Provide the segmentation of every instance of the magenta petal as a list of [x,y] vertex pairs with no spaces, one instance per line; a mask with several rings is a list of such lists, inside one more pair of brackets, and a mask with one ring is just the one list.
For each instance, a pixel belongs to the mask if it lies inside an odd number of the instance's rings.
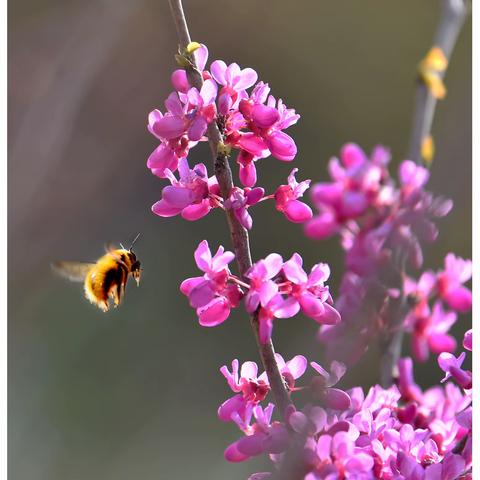
[[460,474],[465,470],[466,464],[465,466],[465,461],[461,455],[453,454],[448,453],[445,458],[444,461],[442,476],[442,480],[446,480],[459,478]]
[[252,107],[251,113],[254,123],[261,128],[268,128],[270,127],[279,120],[280,116],[277,109],[261,104],[257,104]]
[[186,71],[182,69],[177,69],[172,73],[171,77],[171,81],[173,86],[176,90],[180,92],[185,93],[189,90],[190,86],[187,78]]
[[166,186],[162,191],[162,197],[167,203],[173,207],[181,209],[190,204],[194,200],[194,195],[192,191],[188,189],[180,187],[172,186]]
[[264,264],[266,271],[267,278],[271,279],[279,273],[282,267],[283,263],[283,259],[280,255],[276,253],[272,253],[267,256],[264,260]]
[[345,392],[339,389],[333,388],[327,388],[324,395],[323,399],[327,407],[333,409],[342,411],[350,408],[351,404],[351,400],[349,395]]
[[302,267],[303,261],[301,257],[298,253],[294,253],[288,261],[284,263],[283,267],[283,271],[287,279],[294,283],[299,284],[304,284],[308,281],[308,277]]
[[242,184],[246,187],[252,187],[256,184],[257,180],[256,168],[253,162],[244,166],[240,165],[239,172],[239,177]]
[[194,253],[195,261],[199,269],[205,272],[209,271],[211,266],[212,261],[212,257],[208,242],[204,240],[199,243],[197,248]]
[[314,319],[324,314],[324,304],[316,296],[309,292],[304,292],[298,299],[303,312],[308,316]]
[[360,452],[351,457],[345,464],[346,471],[352,474],[357,474],[361,472],[368,472],[372,470],[374,464],[374,460],[370,454]]
[[226,81],[225,74],[227,67],[224,61],[220,60],[213,61],[210,67],[210,71],[212,76],[215,80],[218,83],[222,85],[226,85]]
[[470,351],[472,351],[472,329],[471,329],[467,331],[464,336],[463,343],[464,348]]
[[237,446],[237,442],[236,442],[232,444],[224,451],[224,456],[227,461],[232,462],[241,462],[246,460],[250,457],[239,452]]
[[293,139],[288,135],[283,132],[279,131],[275,131],[266,138],[266,142],[269,149],[274,157],[280,160],[285,161],[289,161],[293,160],[297,152],[297,148],[295,143]]
[[207,123],[203,117],[197,116],[193,121],[190,126],[188,130],[188,136],[191,141],[199,141],[204,134],[207,128]]
[[197,310],[200,325],[207,327],[213,327],[218,325],[224,322],[228,317],[230,313],[230,307],[227,300],[225,298],[219,297],[212,301],[208,305]]
[[257,80],[258,76],[256,71],[251,68],[246,68],[241,71],[240,77],[238,77],[234,85],[236,90],[244,90],[249,88],[254,85]]
[[445,300],[451,308],[459,312],[463,313],[467,313],[471,309],[472,303],[472,294],[470,290],[465,287],[462,286],[455,288],[448,291],[445,296]]
[[256,187],[246,193],[246,198],[249,205],[253,205],[257,203],[263,198],[265,191],[264,189],[260,187]]
[[237,442],[237,448],[239,452],[249,457],[258,455],[263,453],[264,449],[264,445],[263,445],[266,435],[262,433],[259,433],[244,437]]
[[168,115],[157,121],[152,127],[155,134],[159,136],[168,140],[176,138],[180,136],[185,132],[186,126],[184,119],[179,117],[175,116]]
[[354,217],[363,214],[368,207],[368,202],[366,197],[363,192],[347,192],[343,197],[342,201],[341,210],[343,215],[347,217]]
[[228,399],[219,407],[218,412],[218,416],[220,420],[227,422],[232,420],[231,416],[234,413],[243,410],[245,407],[245,401],[242,394],[238,394]]
[[183,281],[180,286],[180,290],[183,294],[188,296],[191,290],[196,286],[200,284],[205,281],[203,277],[192,277],[194,278],[189,278]]
[[313,215],[312,211],[310,207],[304,203],[297,200],[293,200],[286,203],[283,212],[286,218],[290,221],[294,223],[303,223],[311,219]]
[[431,352],[438,354],[442,352],[451,352],[455,351],[457,342],[453,337],[447,334],[441,333],[436,333],[438,334],[433,334],[429,337],[428,341]]
[[339,225],[334,214],[330,212],[325,212],[320,215],[315,217],[311,220],[306,223],[304,230],[307,237],[320,240],[325,239],[331,236],[337,232],[339,228]]
[[208,48],[204,45],[202,43],[201,47],[196,50],[193,54],[195,59],[196,65],[199,71],[202,72],[205,68],[206,63],[208,59],[209,51],[208,53]]
[[172,149],[162,144],[153,151],[149,157],[147,161],[147,167],[152,170],[152,173],[161,178],[166,178],[165,170],[168,169],[172,172],[176,171],[178,167],[179,160]]
[[180,213],[181,209],[176,207],[171,206],[169,203],[164,200],[161,200],[157,202],[152,206],[152,211],[157,215],[163,217],[171,217],[176,215]]
[[341,318],[340,313],[333,307],[327,303],[323,303],[324,313],[314,318],[317,322],[323,325],[335,325],[341,322]]
[[210,281],[205,281],[201,283],[192,288],[189,294],[190,305],[194,308],[202,307],[206,305],[212,301],[215,295],[215,291]]
[[299,312],[300,306],[296,299],[289,297],[288,299],[283,301],[276,307],[274,311],[275,317],[280,318],[290,318],[294,316]]
[[306,370],[308,363],[307,359],[301,355],[297,355],[286,363],[286,367],[295,379],[297,379],[303,375]]
[[253,155],[257,157],[262,157],[267,156],[269,152],[268,148],[266,144],[262,138],[252,133],[244,133],[240,138],[238,142],[240,147]]
[[363,150],[355,143],[347,143],[342,147],[340,156],[343,164],[347,167],[359,166],[363,164],[367,161],[367,157]]
[[181,215],[183,218],[189,221],[194,221],[199,219],[203,217],[208,214],[211,209],[210,203],[207,198],[201,201],[201,202],[187,206],[182,210]]

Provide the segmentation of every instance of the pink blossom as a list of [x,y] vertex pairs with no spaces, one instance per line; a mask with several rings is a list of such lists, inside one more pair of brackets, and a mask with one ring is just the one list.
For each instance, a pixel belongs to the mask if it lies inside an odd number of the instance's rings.
[[239,365],[238,360],[232,360],[232,371],[231,373],[225,365],[220,370],[226,379],[231,389],[237,394],[223,402],[218,411],[219,418],[224,421],[230,421],[235,413],[243,419],[247,411],[247,404],[255,405],[264,400],[270,389],[267,378],[265,374],[258,376],[258,368],[255,362],[244,362],[239,373]]
[[278,187],[274,195],[277,210],[283,213],[288,220],[294,223],[302,223],[310,219],[313,215],[309,206],[298,200],[309,187],[311,180],[306,180],[299,183],[295,180],[295,175],[298,170],[297,168],[293,169],[288,178],[288,185],[282,185]]
[[221,60],[216,60],[211,65],[211,73],[216,82],[223,86],[220,92],[218,100],[219,111],[222,115],[226,115],[232,108],[236,108],[240,99],[249,97],[244,91],[254,85],[258,77],[257,73],[251,68],[241,69],[238,64],[233,63],[228,66]]
[[169,217],[174,216],[180,213],[183,218],[192,221],[199,219],[208,214],[213,207],[218,205],[218,200],[219,188],[215,177],[208,178],[207,174],[207,170],[204,164],[198,164],[191,170],[185,157],[179,161],[179,171],[180,177],[178,180],[170,170],[165,169],[165,176],[170,180],[171,186],[164,187],[162,191],[162,199],[152,206],[152,211],[157,215],[164,217]]
[[445,271],[438,273],[438,283],[437,287],[440,295],[448,304],[452,308],[460,312],[467,312],[471,309],[472,299],[472,295],[470,290],[462,285],[470,279],[472,274],[472,262],[455,256],[452,252],[445,257]]
[[277,102],[274,97],[268,95],[270,88],[265,84],[261,82],[255,86],[249,99],[242,99],[239,104],[239,109],[246,121],[250,132],[243,133],[238,140],[237,146],[255,156],[261,158],[271,155],[280,160],[287,161],[292,161],[298,151],[293,139],[282,131],[297,122],[299,117],[293,109],[288,109],[279,98]]
[[345,410],[351,407],[351,402],[350,396],[342,390],[333,387],[342,378],[346,371],[346,367],[342,362],[333,361],[330,367],[331,373],[328,373],[322,366],[315,362],[310,362],[311,366],[321,375],[316,377],[312,381],[311,387],[316,397],[324,403],[326,407],[338,410]]
[[277,276],[281,269],[283,264],[283,259],[279,254],[273,253],[268,255],[265,259],[260,260],[253,265],[247,272],[245,276],[250,279],[250,287],[245,299],[246,307],[247,312],[251,313],[255,312],[260,305],[265,305],[278,293],[278,286],[272,279]]
[[448,332],[457,319],[457,315],[453,312],[444,310],[440,301],[437,301],[434,305],[432,313],[426,303],[420,302],[407,317],[405,321],[407,327],[412,333],[412,351],[416,359],[420,361],[426,361],[430,351],[437,354],[443,352],[453,352],[456,347],[456,341]]
[[286,278],[291,284],[286,292],[299,303],[300,307],[305,314],[311,318],[322,324],[334,324],[339,323],[340,317],[338,313],[329,303],[333,303],[328,288],[324,284],[330,275],[330,270],[327,264],[320,263],[313,266],[310,275],[306,274],[302,267],[303,261],[299,254],[295,253],[283,266],[283,271]]
[[199,323],[203,326],[210,327],[218,325],[222,323],[228,318],[231,308],[238,306],[239,302],[243,295],[243,292],[237,284],[229,284],[230,272],[227,265],[235,258],[232,252],[225,252],[222,246],[219,247],[213,258],[206,240],[200,243],[195,252],[195,261],[200,270],[204,272],[203,277],[197,277],[189,278],[183,281],[180,287],[181,292],[189,297],[191,306],[197,309],[197,314],[199,318]]
[[256,423],[251,426],[249,420],[244,423],[242,421],[241,427],[246,435],[242,438],[233,443],[226,449],[224,454],[226,459],[231,462],[240,462],[263,453],[274,454],[282,453],[287,449],[289,440],[289,435],[288,431],[284,425],[278,422],[271,422],[274,405],[270,403],[265,409],[258,405],[252,408]]
[[463,370],[461,367],[466,355],[464,351],[458,357],[446,352],[442,352],[438,358],[438,363],[440,367],[445,373],[445,377],[440,381],[443,383],[452,377],[462,388],[467,389],[472,388],[472,375],[470,371]]
[[206,80],[199,91],[194,87],[189,89],[186,94],[179,94],[174,92],[169,96],[165,102],[167,113],[161,117],[157,117],[150,127],[152,132],[159,138],[163,140],[170,140],[178,138],[186,134],[191,141],[197,141],[201,139],[205,132],[208,124],[212,121],[216,114],[215,103],[217,92],[216,84],[210,80]]
[[252,218],[248,212],[248,207],[256,204],[264,197],[264,188],[258,187],[251,189],[247,187],[244,189],[234,187],[231,192],[229,198],[224,203],[224,207],[227,209],[232,209],[236,217],[245,228],[249,230],[252,228],[253,222]]

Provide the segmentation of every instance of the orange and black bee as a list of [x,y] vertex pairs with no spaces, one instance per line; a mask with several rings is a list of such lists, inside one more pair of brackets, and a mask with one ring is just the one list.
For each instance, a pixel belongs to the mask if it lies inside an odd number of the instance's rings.
[[109,310],[110,305],[109,300],[112,299],[115,308],[120,304],[125,293],[125,289],[129,275],[131,275],[139,285],[141,273],[141,265],[132,249],[133,246],[140,235],[137,235],[128,250],[120,244],[121,248],[107,248],[107,253],[98,259],[96,263],[86,263],[70,261],[65,261],[57,262],[52,265],[53,269],[62,276],[72,281],[83,281],[85,297],[93,304],[105,312]]

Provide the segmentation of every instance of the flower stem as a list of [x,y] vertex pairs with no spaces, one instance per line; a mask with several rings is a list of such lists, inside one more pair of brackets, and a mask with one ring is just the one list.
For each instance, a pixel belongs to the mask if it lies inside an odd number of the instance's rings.
[[[408,158],[417,163],[421,163],[422,157],[421,152],[423,142],[430,136],[437,100],[432,94],[429,89],[423,82],[419,80],[417,88],[412,128]],[[447,60],[449,60],[461,29],[467,15],[467,4],[466,0],[442,0],[441,17],[433,41],[433,45],[440,48],[443,52]],[[438,73],[442,79],[445,74],[445,72]]]
[[[250,322],[255,335],[261,359],[268,378],[277,408],[284,414],[288,406],[292,404],[290,396],[276,362],[274,347],[271,341],[265,344],[261,343],[259,337],[259,327],[258,314],[254,313],[251,317]],[[208,125],[207,134],[214,164],[214,170],[223,199],[227,199],[234,185],[228,158],[218,147],[223,144],[223,138],[216,122],[214,121]],[[226,209],[226,215],[240,276],[244,277],[246,272],[252,265],[248,232],[239,222],[231,209]],[[169,0],[171,12],[176,28],[181,49],[185,49],[191,40],[181,0]],[[200,90],[203,84],[202,74],[198,70],[192,57],[190,66],[185,68],[190,85]]]
[[[381,337],[380,344],[381,357],[380,364],[380,381],[383,387],[387,388],[392,385],[396,367],[401,354],[404,330],[403,323],[408,310],[402,287],[403,279],[399,285],[402,292],[401,297],[392,302],[389,318],[388,331]],[[430,136],[437,100],[424,82],[419,80],[416,95],[412,129],[410,141],[409,158],[419,164],[422,162],[422,144]],[[461,29],[464,23],[467,13],[467,5],[466,0],[442,0],[441,17],[434,38],[433,45],[441,49],[447,60],[449,60]],[[401,275],[403,275],[405,263],[404,259],[399,261],[397,267]],[[439,76],[443,79],[445,72],[439,72]]]

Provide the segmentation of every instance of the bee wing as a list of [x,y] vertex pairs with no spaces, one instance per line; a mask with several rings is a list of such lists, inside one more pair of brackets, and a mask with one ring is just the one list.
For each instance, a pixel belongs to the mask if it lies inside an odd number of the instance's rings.
[[95,264],[93,263],[87,263],[71,261],[63,261],[59,262],[52,263],[52,268],[56,273],[65,278],[71,281],[79,282],[83,282],[88,272]]

